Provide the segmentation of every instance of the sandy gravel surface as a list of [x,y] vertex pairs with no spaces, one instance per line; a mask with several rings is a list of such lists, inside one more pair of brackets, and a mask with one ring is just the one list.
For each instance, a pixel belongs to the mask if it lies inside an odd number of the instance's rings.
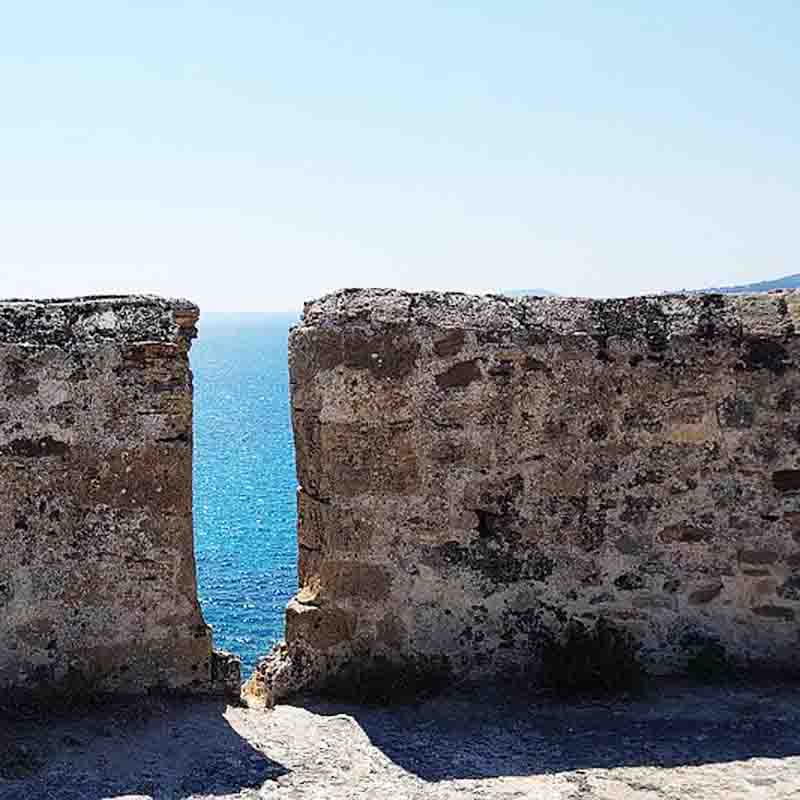
[[486,800],[525,798],[576,800],[676,800],[686,798],[800,798],[800,688],[719,689],[666,687],[641,700],[564,704],[545,697],[509,700],[494,692],[454,695],[417,706],[389,710],[309,702],[281,706],[270,712],[206,703],[192,704],[151,700],[138,703],[64,712],[49,719],[0,719],[0,800],[60,800],[118,798],[169,800],[209,798],[341,799],[348,798],[479,798]]

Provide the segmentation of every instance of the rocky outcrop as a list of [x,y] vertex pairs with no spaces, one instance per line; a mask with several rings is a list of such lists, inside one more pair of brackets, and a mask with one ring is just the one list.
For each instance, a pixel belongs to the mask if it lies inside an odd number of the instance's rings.
[[69,300],[0,302],[0,676],[0,699],[26,694],[102,692],[140,693],[157,689],[238,694],[238,661],[227,654],[213,652],[210,628],[204,623],[197,598],[192,523],[192,378],[187,355],[198,316],[198,308],[186,302],[144,297],[98,297]]
[[293,418],[300,488],[298,520],[300,591],[287,609],[286,642],[263,661],[248,685],[249,695],[267,702],[301,688],[315,688],[374,664],[447,672],[454,680],[534,675],[568,631],[602,624],[625,635],[647,670],[662,674],[682,671],[708,654],[738,668],[796,669],[800,599],[800,294],[665,296],[616,300],[488,297],[350,289],[308,304],[290,342]]

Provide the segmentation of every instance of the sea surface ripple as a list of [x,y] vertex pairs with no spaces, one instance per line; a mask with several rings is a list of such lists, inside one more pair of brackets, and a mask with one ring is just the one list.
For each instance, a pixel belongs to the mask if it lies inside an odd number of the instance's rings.
[[215,646],[234,652],[242,658],[244,677],[250,674],[258,658],[283,636],[285,603],[296,592],[296,480],[288,394],[287,342],[289,326],[297,320],[297,314],[205,314],[200,320],[200,335],[190,351],[194,380],[194,523],[200,601],[206,621],[213,626]]

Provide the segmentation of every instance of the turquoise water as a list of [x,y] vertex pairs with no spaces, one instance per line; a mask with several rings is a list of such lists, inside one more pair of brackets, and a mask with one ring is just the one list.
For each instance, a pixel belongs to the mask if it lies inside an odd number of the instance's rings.
[[295,471],[288,396],[287,349],[288,326],[298,319],[296,314],[202,314],[199,336],[190,350],[195,390],[194,517],[200,601],[206,621],[213,626],[215,645],[242,656],[244,676],[248,675],[258,658],[283,635],[285,604],[296,590]]

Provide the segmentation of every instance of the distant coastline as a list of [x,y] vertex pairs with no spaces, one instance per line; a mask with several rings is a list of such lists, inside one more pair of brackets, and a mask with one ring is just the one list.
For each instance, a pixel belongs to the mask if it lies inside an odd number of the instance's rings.
[[[670,294],[675,292],[693,294],[706,293],[720,293],[724,294],[743,293],[764,293],[777,290],[796,289],[800,288],[800,272],[774,279],[742,284],[689,289],[685,288],[658,293],[663,294]],[[559,293],[543,288],[536,288],[532,289],[523,289],[501,290],[500,294],[511,297],[559,297]]]
[[760,293],[784,289],[793,289],[800,288],[800,273],[798,273],[771,280],[767,280],[746,284],[717,287],[712,287],[705,289],[692,291],[724,293]]

